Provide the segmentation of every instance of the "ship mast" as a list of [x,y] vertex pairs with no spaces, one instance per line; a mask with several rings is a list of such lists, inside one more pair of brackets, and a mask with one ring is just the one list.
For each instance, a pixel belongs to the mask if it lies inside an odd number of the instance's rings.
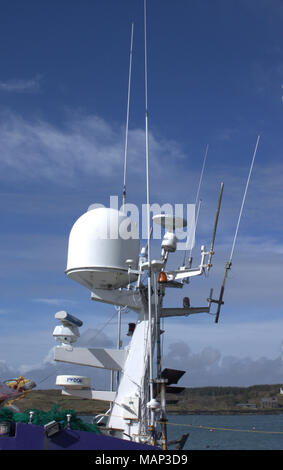
[[[183,298],[183,304],[172,308],[162,307],[167,287],[180,289],[193,277],[199,276],[210,270],[223,190],[223,183],[221,187],[211,243],[209,252],[202,244],[200,264],[195,267],[185,265],[177,269],[165,271],[168,256],[177,250],[177,229],[182,229],[188,225],[186,219],[169,214],[155,214],[151,220],[166,229],[161,244],[161,259],[153,260],[151,254],[150,183],[149,158],[149,136],[147,38],[147,19],[146,0],[144,0],[144,49],[145,83],[145,140],[147,235],[146,245],[139,256],[140,239],[123,237],[119,230],[118,237],[106,237],[103,228],[109,223],[118,228],[126,225],[132,220],[127,217],[126,210],[121,211],[111,208],[91,207],[75,222],[70,233],[66,274],[71,279],[79,283],[91,291],[91,300],[117,306],[119,310],[118,329],[118,341],[116,349],[90,347],[89,348],[73,347],[80,335],[79,331],[82,321],[64,311],[57,312],[54,318],[61,323],[54,330],[53,335],[60,344],[55,350],[54,356],[57,361],[105,369],[121,374],[117,390],[106,391],[91,389],[89,378],[73,376],[58,376],[56,383],[64,386],[63,395],[111,401],[111,406],[104,416],[108,418],[105,431],[111,435],[127,440],[155,445],[160,445],[160,437],[156,431],[159,415],[162,428],[161,438],[163,451],[167,449],[166,414],[166,401],[165,392],[171,391],[167,385],[176,384],[185,372],[171,369],[161,370],[160,319],[204,313],[210,313],[211,302],[216,302],[220,313],[227,272],[230,268],[239,226],[259,139],[258,138],[248,179],[232,247],[229,265],[226,270],[219,300],[213,300],[211,290],[207,306],[191,307],[188,296]],[[123,307],[134,311],[138,316],[130,343],[126,348],[120,349],[120,320]],[[123,199],[123,209],[126,204],[126,176],[131,73],[132,61],[133,29],[132,23],[124,164]],[[157,379],[153,378],[153,356],[155,343],[157,351]],[[207,147],[196,199],[198,199],[208,147]],[[147,285],[142,283],[143,275],[147,275]],[[160,403],[155,399],[160,392]]]
[[123,187],[123,191],[122,195],[123,199],[123,209],[126,203],[126,184],[127,168],[127,164],[128,142],[128,137],[129,119],[130,105],[131,83],[132,65],[133,45],[134,23],[132,23],[131,28],[131,32],[130,53],[129,69],[128,82],[128,91],[127,104],[126,123],[125,138],[124,159],[124,168]]
[[[151,284],[152,286],[151,277],[151,242],[150,213],[150,195],[149,172],[149,143],[148,120],[148,95],[147,52],[147,21],[146,0],[144,0],[144,56],[145,78],[145,139],[146,173],[146,193],[147,215],[147,248],[148,270],[148,312],[149,334],[149,378],[150,400],[151,402],[154,398],[153,383],[153,354],[152,321]],[[151,418],[149,424],[154,425],[154,413],[151,407],[150,414]]]

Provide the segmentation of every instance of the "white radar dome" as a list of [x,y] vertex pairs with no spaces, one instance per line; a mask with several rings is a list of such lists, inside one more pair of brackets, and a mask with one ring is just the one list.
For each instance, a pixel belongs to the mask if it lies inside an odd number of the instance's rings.
[[90,378],[84,376],[66,375],[61,375],[56,377],[56,385],[59,386],[63,386],[68,389],[89,389],[91,385],[90,380]]
[[140,243],[139,239],[133,237],[134,232],[131,219],[125,214],[115,209],[102,207],[91,209],[85,213],[76,221],[71,230],[69,238],[68,254],[66,274],[72,279],[80,283],[91,290],[96,288],[109,289],[114,289],[124,287],[138,278],[135,274],[128,275],[128,265],[125,260],[133,260],[131,268],[136,269],[138,265],[138,259]]

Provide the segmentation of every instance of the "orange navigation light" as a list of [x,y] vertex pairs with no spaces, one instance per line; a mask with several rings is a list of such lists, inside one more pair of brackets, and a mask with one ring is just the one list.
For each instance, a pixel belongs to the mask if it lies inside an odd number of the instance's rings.
[[167,281],[167,276],[165,272],[163,271],[162,270],[159,274],[158,278],[158,282],[161,283],[166,283]]

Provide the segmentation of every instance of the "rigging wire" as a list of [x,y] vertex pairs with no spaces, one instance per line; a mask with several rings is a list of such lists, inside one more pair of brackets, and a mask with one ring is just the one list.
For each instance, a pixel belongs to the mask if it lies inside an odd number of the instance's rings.
[[124,168],[123,189],[123,207],[125,206],[126,200],[126,183],[127,163],[128,141],[128,136],[129,118],[130,104],[131,82],[132,66],[133,44],[134,23],[132,21],[131,30],[130,55],[128,83],[127,111],[126,120],[125,142],[124,157]]
[[99,330],[98,331],[94,337],[93,336],[92,341],[97,338],[97,337],[104,329],[111,321],[116,315],[116,310],[113,315],[104,323],[106,324],[103,324],[102,328]]

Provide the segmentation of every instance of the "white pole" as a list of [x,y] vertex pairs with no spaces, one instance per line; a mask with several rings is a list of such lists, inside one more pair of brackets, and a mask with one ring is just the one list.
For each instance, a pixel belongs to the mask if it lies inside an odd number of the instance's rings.
[[232,246],[229,262],[231,263],[235,247],[238,231],[242,214],[244,206],[248,188],[253,168],[254,162],[256,155],[259,142],[260,138],[258,135],[257,139],[253,156],[251,164],[247,181],[243,198],[239,215],[236,229]]
[[[148,258],[148,311],[149,333],[149,378],[150,396],[150,400],[154,399],[153,398],[153,355],[152,332],[152,317],[151,294],[151,253],[150,238],[151,234],[150,225],[150,205],[149,182],[149,146],[148,123],[148,94],[147,71],[147,40],[146,17],[146,0],[144,0],[144,27],[145,67],[145,129],[146,151],[146,185],[147,207],[147,236]],[[154,418],[154,414],[152,409],[151,411],[151,424],[153,424]]]
[[[119,306],[118,309],[118,323],[117,340],[117,349],[120,350],[121,348],[121,306]],[[118,390],[119,381],[120,377],[119,371],[117,371],[116,378],[116,386]]]
[[257,151],[258,146],[260,138],[258,135],[252,159],[245,189],[243,198],[238,219],[235,233],[229,260],[226,264],[224,271],[224,275],[220,292],[219,298],[217,302],[218,305],[215,319],[215,323],[218,323],[221,307],[222,304],[224,303],[223,300],[225,285],[228,274],[228,270],[231,268],[233,255],[235,247],[238,231],[243,210],[247,193],[250,180]]
[[132,64],[133,41],[134,23],[133,24],[132,22],[131,31],[130,56],[129,70],[128,85],[127,111],[126,124],[125,144],[124,155],[124,169],[123,190],[123,208],[126,202],[126,180],[127,162],[128,140],[129,115],[130,105],[131,80]]
[[[197,206],[198,200],[199,202],[198,206],[196,219],[195,226],[195,231],[196,231],[198,220],[199,213],[201,202],[199,199],[199,195],[203,177],[206,162],[209,146],[208,144],[207,144],[204,158],[201,173],[199,183],[196,195],[195,202],[195,207]],[[186,258],[187,250],[185,250],[183,264],[183,266],[186,266]],[[191,259],[192,253],[192,249],[191,247],[189,255],[189,259]],[[190,236],[188,242],[191,242],[192,237],[192,233],[190,231]]]

